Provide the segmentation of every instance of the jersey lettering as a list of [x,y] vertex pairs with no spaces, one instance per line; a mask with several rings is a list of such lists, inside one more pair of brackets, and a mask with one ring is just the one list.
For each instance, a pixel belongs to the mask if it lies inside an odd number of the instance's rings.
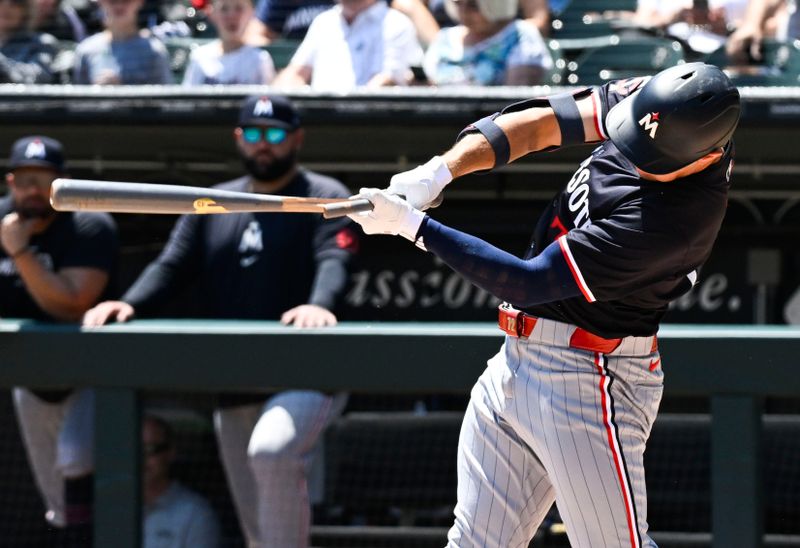
[[573,225],[579,229],[589,218],[589,186],[587,183],[590,177],[590,173],[588,166],[594,156],[590,156],[580,164],[579,168],[567,185],[568,206],[570,211],[576,214],[573,221]]

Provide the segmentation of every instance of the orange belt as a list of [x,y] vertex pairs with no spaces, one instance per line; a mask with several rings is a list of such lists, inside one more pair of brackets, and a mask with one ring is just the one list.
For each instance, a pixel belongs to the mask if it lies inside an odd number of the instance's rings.
[[[528,338],[537,322],[538,318],[512,308],[507,305],[501,305],[499,309],[499,328],[512,337]],[[572,348],[607,354],[613,352],[622,342],[622,338],[605,339],[591,333],[577,326],[571,337],[569,345]],[[653,347],[654,351],[657,344],[654,337]]]

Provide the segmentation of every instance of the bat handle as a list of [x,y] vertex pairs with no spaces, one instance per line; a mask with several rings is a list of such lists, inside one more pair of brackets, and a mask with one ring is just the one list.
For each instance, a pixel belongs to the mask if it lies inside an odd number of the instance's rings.
[[359,199],[347,200],[322,205],[323,212],[322,212],[324,219],[330,219],[360,212],[369,211],[373,209],[372,203],[367,200],[362,198],[357,198]]

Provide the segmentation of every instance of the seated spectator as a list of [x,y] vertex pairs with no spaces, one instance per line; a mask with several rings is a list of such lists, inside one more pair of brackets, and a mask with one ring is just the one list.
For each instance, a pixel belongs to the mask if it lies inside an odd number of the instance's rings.
[[282,38],[293,40],[303,40],[312,22],[317,16],[335,5],[334,0],[259,0],[255,9],[255,16],[249,24],[246,33],[246,43],[258,46],[267,44],[277,39]]
[[[555,1],[541,0],[519,0],[520,10],[520,17],[536,27],[543,37],[549,36],[550,32],[550,14],[559,12],[564,6],[554,5]],[[446,7],[446,0],[428,0],[427,7],[440,27],[448,27],[458,25],[458,20],[454,19],[455,13],[451,16]],[[398,4],[392,6],[405,12]],[[562,0],[563,3],[569,4],[572,0]],[[415,23],[416,27],[420,26]]]
[[[701,54],[708,54],[725,45],[730,34],[743,25],[748,26],[755,21],[755,16],[747,16],[748,4],[747,0],[679,0],[672,2],[662,2],[658,0],[638,0],[636,12],[615,11],[605,12],[604,17],[630,21],[636,26],[646,29],[657,30],[682,41],[691,51]],[[761,14],[770,21],[769,26],[774,22],[772,18],[781,3],[777,0],[767,0],[769,12]],[[774,29],[769,33],[774,36]]]
[[87,35],[86,26],[74,7],[68,2],[60,0],[35,0],[35,6],[32,24],[34,30],[52,35],[59,40],[77,42],[82,41]]
[[417,32],[418,39],[425,48],[434,40],[440,29],[439,24],[426,4],[423,0],[391,0],[390,6],[404,14],[411,20]]
[[55,79],[52,66],[57,52],[55,37],[28,30],[34,13],[33,0],[8,0],[0,3],[0,83],[9,83],[40,84],[50,83]]
[[550,31],[550,8],[547,0],[520,0],[520,9],[522,18],[537,28],[542,36],[548,36]]
[[262,49],[245,44],[243,40],[246,27],[253,15],[252,0],[214,0],[210,7],[209,17],[216,27],[219,38],[192,51],[189,64],[183,80],[183,86],[207,84],[269,84],[275,76],[275,68],[270,54]]
[[167,421],[151,415],[143,418],[142,431],[142,447],[143,451],[142,472],[143,501],[144,505],[143,548],[217,548],[220,544],[220,530],[217,518],[212,508],[204,498],[185,487],[171,477],[170,468],[176,456],[173,432]]
[[89,37],[77,46],[73,79],[73,83],[109,85],[122,84],[164,84],[173,83],[168,54],[165,45],[149,32],[138,27],[138,13],[143,4],[143,0],[99,0],[105,19],[105,30]]
[[531,85],[541,83],[547,70],[552,67],[552,59],[538,29],[526,21],[516,19],[518,0],[448,0],[448,9],[462,23],[457,26],[442,29],[436,39],[427,50],[424,63],[424,69],[429,80],[436,85]]
[[726,52],[733,62],[737,64],[761,60],[761,43],[764,38],[773,37],[780,40],[792,40],[800,38],[800,13],[794,0],[749,0],[741,23],[731,35],[726,39]]
[[288,65],[278,76],[274,82],[275,86],[292,87],[310,85],[314,90],[347,91],[359,86],[376,87],[408,84],[413,78],[410,68],[421,61],[422,51],[413,25],[409,18],[380,0],[341,0],[338,5],[320,14],[311,25],[306,36]]

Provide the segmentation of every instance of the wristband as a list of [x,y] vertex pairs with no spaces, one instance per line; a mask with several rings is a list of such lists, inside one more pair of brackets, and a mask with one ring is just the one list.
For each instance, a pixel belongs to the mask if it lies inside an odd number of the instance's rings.
[[436,188],[439,192],[454,179],[447,165],[443,160],[441,156],[435,156],[423,165],[432,171],[433,175],[433,182]]

